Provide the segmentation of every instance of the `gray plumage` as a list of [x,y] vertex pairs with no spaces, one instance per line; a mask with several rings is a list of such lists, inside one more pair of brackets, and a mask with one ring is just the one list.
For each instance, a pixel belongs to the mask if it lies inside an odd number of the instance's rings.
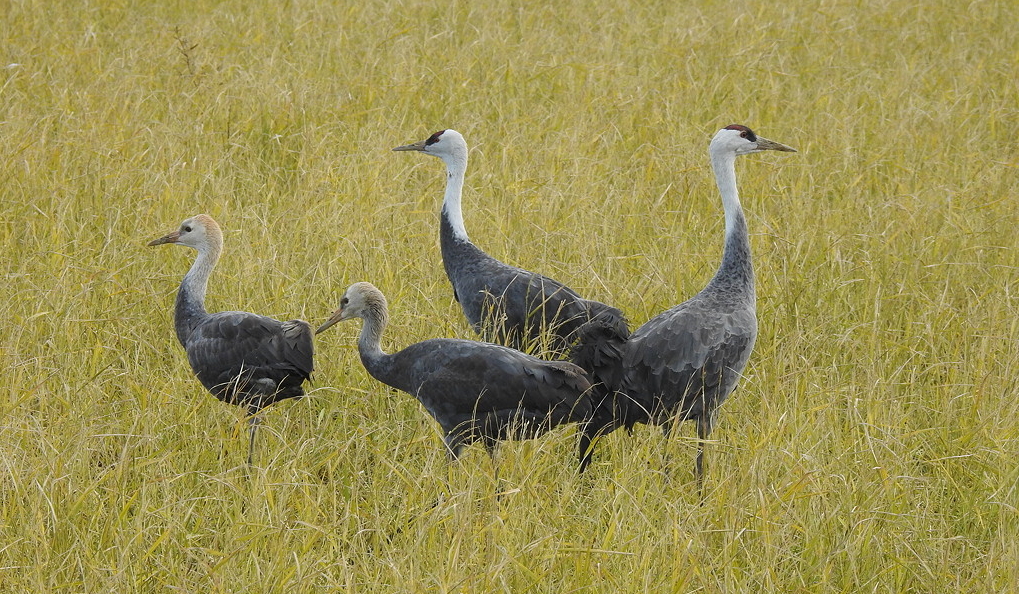
[[470,241],[464,226],[461,208],[461,197],[468,156],[467,146],[463,136],[454,130],[443,130],[433,134],[427,140],[395,148],[396,151],[419,151],[441,158],[447,166],[447,181],[440,222],[440,242],[444,268],[454,290],[454,297],[459,302],[468,321],[483,339],[522,350],[530,350],[541,344],[542,337],[548,337],[547,352],[558,355],[565,353],[576,337],[577,330],[584,324],[594,319],[600,319],[622,339],[630,334],[621,310],[599,302],[584,299],[573,290],[559,282],[542,275],[505,264],[484,252]]
[[359,317],[364,320],[359,340],[360,359],[370,375],[379,381],[414,396],[440,425],[449,454],[455,458],[465,446],[480,440],[491,450],[499,440],[535,437],[565,423],[584,423],[593,410],[587,394],[591,386],[582,369],[570,363],[545,361],[510,348],[492,344],[458,339],[433,339],[413,344],[394,354],[383,353],[380,344],[381,335],[388,321],[387,303],[382,293],[370,283],[360,282],[349,287],[341,301],[341,306],[315,333],[320,333],[339,321]]
[[312,346],[310,325],[300,320],[282,321],[246,312],[231,312],[211,313],[193,329],[185,340],[181,341],[187,353],[189,363],[200,381],[211,393],[224,402],[245,407],[253,414],[277,401],[305,395],[301,382],[310,378],[312,370]]
[[591,431],[596,434],[607,433],[620,426],[630,428],[637,423],[662,425],[667,435],[673,421],[696,420],[700,445],[695,471],[699,479],[703,474],[704,441],[712,430],[716,411],[738,384],[757,337],[756,296],[748,232],[737,191],[734,166],[736,156],[766,150],[795,151],[790,147],[756,136],[748,127],[733,125],[720,130],[712,140],[709,150],[726,217],[725,241],[722,261],[715,275],[703,290],[691,299],[656,316],[632,333],[628,340],[621,340],[596,322],[582,328],[570,359],[592,372],[600,398]]
[[311,327],[302,320],[283,321],[247,312],[231,311],[211,313],[206,312],[204,302],[208,279],[222,251],[222,233],[217,223],[208,215],[198,215],[184,221],[178,230],[153,241],[149,245],[175,243],[196,249],[199,255],[182,282],[177,294],[174,321],[177,337],[184,348],[193,371],[206,389],[223,402],[243,407],[249,412],[251,425],[248,458],[251,463],[259,411],[280,400],[304,396],[303,382],[309,378],[313,370],[313,348]]

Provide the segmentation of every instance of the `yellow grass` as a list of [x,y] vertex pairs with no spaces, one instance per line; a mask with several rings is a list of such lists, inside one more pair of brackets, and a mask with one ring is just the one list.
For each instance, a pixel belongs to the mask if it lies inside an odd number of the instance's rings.
[[[7,295],[0,304],[0,591],[21,592],[492,592],[1015,592],[1019,565],[1018,242],[1016,228],[1019,8],[1013,1],[766,2],[358,2],[10,2],[0,8],[0,265]],[[637,324],[692,295],[709,279],[720,257],[722,215],[704,149],[717,127],[738,122],[802,152],[746,156],[737,166],[756,259],[761,335],[744,384],[724,407],[709,455],[706,502],[700,506],[692,476],[692,427],[667,441],[649,428],[604,439],[588,475],[576,475],[572,429],[500,450],[498,486],[484,450],[472,447],[462,464],[447,466],[436,426],[413,399],[368,378],[355,353],[356,324],[343,325],[320,339],[313,393],[268,412],[251,473],[243,468],[246,444],[240,412],[210,397],[192,376],[171,329],[172,296],[193,255],[185,249],[143,247],[190,215],[207,211],[226,229],[226,253],[210,285],[209,306],[321,322],[353,281],[369,280],[387,292],[394,317],[383,343],[389,351],[435,336],[471,337],[443,274],[437,244],[437,215],[445,177],[439,160],[388,151],[448,126],[463,131],[473,149],[463,208],[471,237],[497,258],[562,279],[585,295],[617,305]]]

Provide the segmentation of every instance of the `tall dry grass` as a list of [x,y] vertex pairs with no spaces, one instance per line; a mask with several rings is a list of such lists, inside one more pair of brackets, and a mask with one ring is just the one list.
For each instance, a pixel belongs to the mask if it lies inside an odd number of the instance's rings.
[[[54,3],[11,0],[0,19],[0,267],[6,283],[0,343],[0,589],[7,591],[482,591],[1014,592],[1019,563],[1016,218],[1019,9],[1011,2],[657,2],[514,3],[395,1],[369,3],[245,2]],[[279,405],[267,415],[253,472],[244,470],[243,419],[200,389],[171,333],[172,294],[190,262],[186,251],[143,246],[198,211],[212,214],[226,229],[226,253],[210,285],[210,306],[321,321],[351,281],[370,280],[388,293],[395,318],[383,342],[390,351],[431,336],[470,336],[442,272],[437,245],[437,213],[444,181],[440,162],[388,149],[453,126],[473,145],[465,199],[466,226],[477,243],[499,258],[564,280],[587,296],[619,305],[637,324],[695,293],[710,277],[720,257],[722,216],[704,148],[716,128],[739,122],[802,152],[743,158],[738,171],[755,252],[762,333],[744,384],[725,406],[709,455],[708,496],[700,506],[692,479],[692,430],[668,441],[652,430],[609,436],[587,476],[575,474],[572,431],[502,448],[497,486],[492,465],[481,450],[449,468],[435,426],[412,399],[372,381],[357,362],[354,324],[319,340],[314,390],[308,399]]]

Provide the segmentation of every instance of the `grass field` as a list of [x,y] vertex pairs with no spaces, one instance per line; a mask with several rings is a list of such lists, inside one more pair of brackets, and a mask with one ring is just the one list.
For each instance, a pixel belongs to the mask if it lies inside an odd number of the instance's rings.
[[[0,265],[7,295],[0,304],[0,592],[1019,592],[1019,242],[1016,225],[1019,154],[1019,4],[1006,1],[575,2],[283,1],[52,2],[8,0],[0,11]],[[243,417],[202,390],[172,332],[172,298],[194,252],[144,246],[199,211],[215,216],[226,232],[226,252],[209,286],[209,306],[322,322],[350,283],[368,279],[388,294],[394,319],[382,342],[391,351],[432,336],[471,337],[442,271],[436,232],[445,174],[438,159],[388,150],[449,126],[464,133],[472,148],[463,207],[473,240],[498,258],[563,280],[585,295],[620,306],[636,325],[692,295],[708,281],[720,259],[723,218],[705,150],[713,132],[738,122],[801,152],[744,156],[737,167],[755,255],[761,334],[744,383],[723,409],[710,451],[705,502],[700,506],[693,475],[693,427],[667,441],[648,427],[604,439],[589,474],[576,475],[572,429],[501,449],[498,486],[484,449],[472,447],[461,464],[447,465],[437,427],[413,399],[372,381],[356,359],[356,322],[321,336],[312,395],[271,408],[249,473]]]

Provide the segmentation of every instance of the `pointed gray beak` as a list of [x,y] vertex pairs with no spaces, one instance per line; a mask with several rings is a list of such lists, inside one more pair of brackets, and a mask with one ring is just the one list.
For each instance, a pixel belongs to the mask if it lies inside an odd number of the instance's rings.
[[757,150],[773,150],[787,152],[797,152],[795,148],[758,136],[757,139]]
[[153,246],[170,243],[175,243],[179,240],[180,236],[179,230],[170,233],[162,237],[153,240],[146,245]]
[[344,320],[344,309],[341,307],[333,312],[330,318],[319,327],[315,332],[316,335],[321,333],[335,324],[340,321]]
[[391,150],[395,151],[424,151],[426,145],[424,140],[413,143],[396,147]]

